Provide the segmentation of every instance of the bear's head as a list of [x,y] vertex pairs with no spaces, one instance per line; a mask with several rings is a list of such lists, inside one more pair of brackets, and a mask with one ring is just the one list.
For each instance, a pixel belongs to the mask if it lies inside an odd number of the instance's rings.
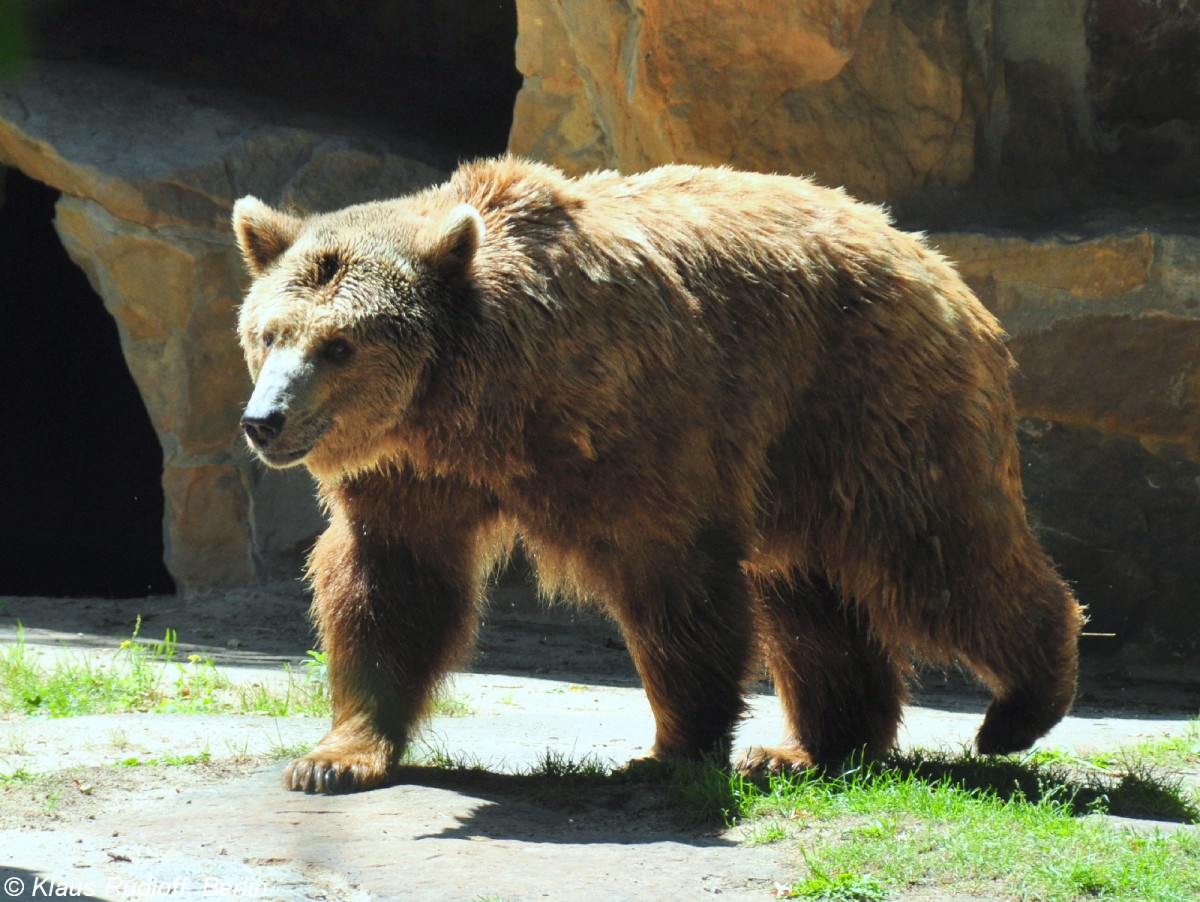
[[449,312],[460,300],[485,229],[479,213],[473,206],[399,201],[364,204],[328,214],[301,217],[276,210],[251,196],[236,203],[233,218],[238,243],[253,279],[239,314],[240,340],[255,387],[241,421],[249,445],[267,465],[280,468],[303,464],[323,480],[375,466],[392,451],[404,417],[447,336]]

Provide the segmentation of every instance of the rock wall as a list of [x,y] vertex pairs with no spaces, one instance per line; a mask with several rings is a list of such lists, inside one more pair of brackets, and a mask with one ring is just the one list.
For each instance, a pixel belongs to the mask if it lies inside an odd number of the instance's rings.
[[[280,0],[252,5],[114,0],[112,6],[62,0],[53,27],[27,43],[40,60],[0,87],[0,160],[62,191],[57,231],[120,325],[122,346],[163,445],[168,565],[183,591],[291,574],[319,522],[304,475],[267,473],[249,462],[237,435],[236,418],[248,388],[231,330],[243,276],[225,223],[232,200],[244,192],[314,210],[402,192],[439,178],[460,157],[508,148],[579,172],[601,166],[635,170],[673,160],[811,175],[893,208],[903,225],[927,230],[1007,327],[1021,367],[1017,382],[1030,509],[1050,549],[1093,613],[1093,629],[1194,654],[1200,649],[1200,165],[1200,0],[1039,0],[808,0],[787,4],[732,0],[629,0],[619,3],[502,0],[497,4],[381,2],[356,5]],[[116,35],[115,20],[140,23]]]
[[162,445],[166,563],[179,588],[189,592],[293,575],[320,524],[309,479],[303,473],[269,473],[249,460],[236,425],[250,388],[235,337],[236,308],[245,286],[243,267],[232,240],[228,217],[234,199],[251,192],[273,203],[314,210],[411,191],[440,179],[444,172],[426,163],[390,152],[386,144],[339,131],[336,123],[284,124],[278,115],[219,95],[182,91],[146,78],[88,64],[30,64],[19,78],[0,87],[0,161],[62,191],[54,223],[64,244],[116,320],[123,351]]

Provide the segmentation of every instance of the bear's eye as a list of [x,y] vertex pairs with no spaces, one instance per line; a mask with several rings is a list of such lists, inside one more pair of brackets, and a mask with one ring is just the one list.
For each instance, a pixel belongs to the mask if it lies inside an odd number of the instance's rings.
[[331,362],[338,363],[344,362],[352,356],[353,350],[349,342],[342,338],[334,338],[325,344],[322,350],[323,357]]
[[315,282],[317,286],[323,286],[329,284],[335,277],[341,269],[342,262],[336,253],[328,253],[321,256],[317,261],[317,265],[315,277]]

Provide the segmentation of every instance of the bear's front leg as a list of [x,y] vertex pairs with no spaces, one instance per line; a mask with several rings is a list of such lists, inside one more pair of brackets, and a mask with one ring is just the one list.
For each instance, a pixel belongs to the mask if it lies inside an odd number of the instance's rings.
[[340,793],[361,791],[390,783],[416,723],[426,713],[438,683],[472,643],[481,591],[480,566],[474,555],[481,527],[481,507],[444,492],[446,487],[424,486],[413,481],[397,485],[394,473],[391,482],[375,475],[331,493],[331,525],[318,542],[308,565],[314,591],[313,614],[327,658],[333,714],[333,728],[311,752],[293,761],[283,774],[286,788],[305,792]]

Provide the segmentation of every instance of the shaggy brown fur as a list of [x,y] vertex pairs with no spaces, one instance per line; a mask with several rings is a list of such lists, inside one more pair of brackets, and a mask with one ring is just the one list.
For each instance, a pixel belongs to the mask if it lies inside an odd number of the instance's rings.
[[745,767],[798,767],[891,748],[905,698],[909,655],[966,662],[996,694],[977,738],[982,753],[1024,749],[1065,715],[1073,698],[1081,612],[1026,525],[1008,379],[1012,364],[996,324],[947,263],[917,238],[894,229],[881,211],[801,179],[676,165],[629,177],[603,172],[572,180],[548,167],[506,158],[464,166],[448,183],[411,197],[300,219],[245,198],[235,209],[236,232],[255,279],[241,312],[241,339],[257,386],[244,420],[252,446],[273,466],[308,465],[333,519],[310,559],[315,618],[329,659],[335,713],[332,733],[286,772],[290,788],[322,792],[362,790],[386,782],[437,682],[471,646],[486,573],[520,535],[544,592],[597,601],[620,623],[657,719],[654,758],[727,753],[747,674],[764,653],[790,725],[784,745],[748,752]]

